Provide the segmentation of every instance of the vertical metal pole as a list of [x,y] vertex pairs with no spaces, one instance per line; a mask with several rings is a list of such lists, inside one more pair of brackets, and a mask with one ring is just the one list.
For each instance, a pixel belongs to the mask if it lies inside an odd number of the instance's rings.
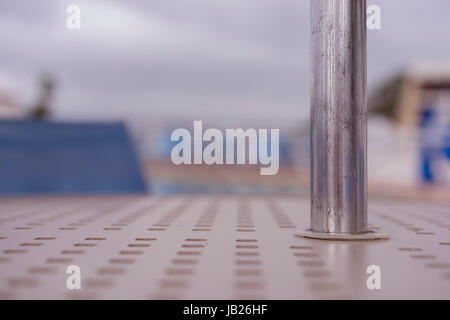
[[311,232],[355,235],[367,232],[367,126],[366,103],[366,0],[311,0],[312,25],[311,48]]

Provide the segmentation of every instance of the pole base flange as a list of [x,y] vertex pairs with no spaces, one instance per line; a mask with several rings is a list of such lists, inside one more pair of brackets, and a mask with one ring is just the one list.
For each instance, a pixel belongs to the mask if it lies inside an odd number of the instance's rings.
[[366,232],[358,234],[346,234],[326,233],[314,232],[309,229],[303,231],[299,230],[294,234],[299,237],[303,237],[312,239],[329,240],[354,241],[363,240],[369,240],[390,239],[388,234],[372,231],[370,230]]

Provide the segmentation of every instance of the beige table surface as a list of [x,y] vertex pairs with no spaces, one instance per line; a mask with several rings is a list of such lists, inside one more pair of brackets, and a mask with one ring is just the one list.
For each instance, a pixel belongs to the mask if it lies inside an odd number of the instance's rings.
[[[371,228],[391,234],[391,240],[348,242],[312,240],[294,237],[295,230],[308,228],[309,222],[309,200],[303,197],[245,196],[87,196],[83,197],[12,197],[0,198],[0,299],[28,298],[35,299],[247,299],[417,299],[450,299],[450,207],[409,202],[370,200],[369,219]],[[77,264],[81,268],[82,290],[66,289],[66,267]],[[375,264],[381,269],[381,290],[369,290],[366,285],[367,267]]]

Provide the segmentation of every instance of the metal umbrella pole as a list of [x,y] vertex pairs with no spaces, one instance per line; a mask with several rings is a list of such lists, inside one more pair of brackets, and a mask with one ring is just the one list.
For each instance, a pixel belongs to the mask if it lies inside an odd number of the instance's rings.
[[385,235],[368,231],[367,212],[367,128],[366,97],[367,78],[366,73],[367,58],[366,15],[366,0],[311,0],[311,225],[309,230],[297,232],[301,236],[331,239],[378,239]]

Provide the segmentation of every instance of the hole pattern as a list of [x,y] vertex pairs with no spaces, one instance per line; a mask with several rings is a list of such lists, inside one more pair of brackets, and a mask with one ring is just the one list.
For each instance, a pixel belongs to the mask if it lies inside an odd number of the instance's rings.
[[[360,289],[357,297],[353,294],[355,286],[365,286],[367,264],[379,264],[383,268],[389,265],[389,273],[384,273],[383,283],[397,281],[407,289],[408,297],[423,298],[450,298],[448,287],[450,279],[449,241],[450,213],[446,207],[373,200],[369,208],[371,221],[369,228],[385,231],[395,236],[389,241],[352,243],[309,240],[293,237],[295,228],[306,228],[309,222],[308,200],[295,197],[250,196],[228,197],[191,196],[187,197],[96,196],[92,197],[24,198],[20,201],[0,197],[0,297],[15,298],[52,298],[87,299],[117,298],[234,299],[373,298],[373,293]],[[64,285],[67,265],[77,264],[82,268],[84,292],[67,292]],[[412,286],[403,269],[421,270],[421,275]],[[385,284],[382,294],[396,298],[402,298],[397,289],[394,294]],[[437,291],[440,297],[433,296]]]

